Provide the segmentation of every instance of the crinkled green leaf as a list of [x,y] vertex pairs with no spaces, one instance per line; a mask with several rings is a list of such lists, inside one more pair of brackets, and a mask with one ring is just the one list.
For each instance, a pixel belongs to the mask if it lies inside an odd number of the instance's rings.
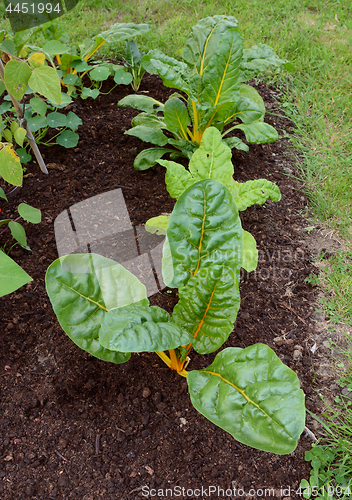
[[187,329],[193,338],[193,346],[196,351],[201,354],[213,352],[221,347],[233,330],[233,326],[240,306],[240,296],[237,276],[233,269],[220,265],[214,265],[202,269],[179,290],[179,301],[175,307],[172,318],[175,323]]
[[268,124],[261,121],[256,121],[256,122],[245,124],[244,123],[236,126],[234,128],[242,130],[245,133],[246,139],[249,143],[258,144],[275,142],[278,138],[278,134],[275,128]]
[[164,107],[162,103],[151,97],[143,95],[130,95],[125,97],[118,102],[118,106],[127,106],[143,111],[147,113],[153,113],[155,114],[160,111],[163,111]]
[[168,142],[168,138],[163,133],[160,129],[156,129],[151,127],[147,127],[142,125],[137,126],[125,131],[125,134],[137,137],[142,140],[160,146],[165,146]]
[[236,204],[239,211],[243,211],[255,204],[263,205],[269,197],[274,202],[280,201],[281,195],[279,187],[275,184],[265,179],[257,179],[259,180],[254,180],[243,183],[239,183],[234,181],[231,190]]
[[258,121],[262,121],[264,120],[265,110],[266,112],[264,102],[262,98],[254,87],[242,83],[240,86],[240,96],[248,98],[255,102],[259,107],[262,112],[262,118]]
[[61,86],[59,77],[56,71],[53,67],[49,66],[43,66],[34,69],[28,81],[30,88],[35,91],[42,95],[51,101],[59,105],[61,104]]
[[263,44],[258,44],[244,50],[243,55],[243,60],[241,66],[241,68],[244,74],[244,79],[247,81],[256,76],[262,72],[266,72],[271,69],[275,67],[284,66],[288,63],[286,60],[279,58],[272,48],[270,46]]
[[203,134],[201,145],[194,153],[189,164],[189,170],[196,181],[206,179],[214,179],[226,185],[230,184],[234,172],[234,168],[231,159],[232,156],[230,148],[225,144],[223,142],[221,134],[215,127],[210,127]]
[[20,203],[18,207],[18,211],[21,217],[28,222],[35,224],[37,224],[41,222],[41,212],[40,210],[29,205],[25,203]]
[[165,177],[166,186],[169,193],[172,198],[178,199],[185,189],[196,182],[188,170],[187,170],[181,165],[177,163],[172,161],[163,160],[159,160],[156,162],[165,167],[167,170]]
[[188,343],[192,340],[192,336],[183,328],[173,323],[168,313],[163,309],[157,306],[150,307],[137,305],[131,305],[124,307],[111,310],[106,314],[99,333],[99,340],[102,346],[108,349],[123,352],[149,352],[162,351],[175,348]]
[[[10,94],[17,100],[21,100],[23,97],[28,87],[29,81],[32,76],[32,72],[28,65],[24,62],[16,59],[12,59],[6,64],[4,72],[4,81],[7,88]],[[33,90],[37,90],[35,89],[30,85]]]
[[22,286],[32,281],[32,278],[12,259],[2,251],[0,249],[0,297],[9,294],[13,292]]
[[134,127],[140,125],[153,128],[160,129],[165,129],[166,125],[162,117],[149,113],[139,113],[137,116],[132,119],[131,124]]
[[6,182],[15,186],[22,186],[23,172],[19,157],[15,152],[13,148],[12,144],[4,143],[0,143],[0,174]]
[[137,302],[147,306],[149,303],[144,285],[132,274],[114,261],[95,254],[78,254],[64,257],[55,261],[48,269],[46,275],[46,288],[55,313],[61,326],[70,338],[80,347],[100,359],[117,363],[128,361],[130,354],[106,350],[99,342],[99,330],[107,312],[113,308],[126,306]]
[[182,53],[183,58],[191,68],[196,70],[198,74],[202,74],[205,68],[207,68],[209,62],[217,51],[219,43],[227,30],[236,28],[238,25],[238,21],[232,16],[215,15],[215,16],[205,18],[199,21],[192,29],[187,39],[185,47]]
[[257,344],[244,349],[236,348],[228,348],[219,353],[212,364],[203,370],[188,372],[187,379],[192,403],[198,411],[212,422],[228,432],[237,440],[242,443],[264,451],[279,454],[289,454],[296,448],[298,440],[305,427],[305,414],[304,395],[300,387],[297,375],[283,363],[267,345]]
[[236,103],[231,113],[231,121],[239,119],[244,123],[251,123],[255,121],[263,120],[263,112],[261,106],[251,99],[246,97],[241,96]]
[[145,170],[157,164],[157,160],[161,158],[167,153],[173,153],[175,150],[164,148],[149,148],[140,152],[136,157],[134,161],[134,168],[139,171]]
[[146,222],[145,227],[146,231],[147,231],[152,234],[165,235],[166,235],[166,231],[169,223],[170,216],[165,216],[161,215],[161,216],[151,218]]
[[[240,76],[240,65],[242,61],[243,45],[242,37],[235,27],[225,31],[222,35],[215,53],[200,73],[203,77],[204,88],[199,101],[208,103],[212,106],[216,106],[222,102],[235,101],[239,94]],[[223,115],[218,113],[218,119],[226,115],[226,110]]]
[[214,180],[205,180],[195,184],[182,193],[177,202],[171,215],[167,231],[167,235],[174,264],[172,286],[179,288],[186,285],[189,279],[195,276],[200,269],[218,265],[223,265],[235,269],[239,269],[242,261],[242,229],[237,209],[230,192],[223,184]]
[[172,132],[177,133],[183,138],[188,139],[187,129],[191,122],[188,113],[187,108],[183,102],[176,97],[171,97],[166,101],[164,109],[164,121],[168,130]]
[[247,272],[251,272],[257,268],[258,262],[258,251],[255,239],[252,234],[246,231],[243,231],[243,249],[242,266]]
[[235,148],[239,150],[246,151],[250,150],[249,149],[248,145],[245,144],[242,140],[237,137],[233,137],[229,138],[223,138],[223,143],[225,143],[230,149]]
[[151,29],[148,24],[120,23],[115,23],[111,28],[95,36],[91,43],[81,57],[87,58],[96,51],[99,46],[105,41],[109,43],[113,42],[115,43],[134,38],[139,35],[147,32]]
[[156,74],[161,77],[165,86],[181,90],[189,94],[190,92],[190,86],[185,75],[188,69],[186,64],[171,57],[167,56],[157,49],[153,49],[141,58],[141,65],[151,74]]

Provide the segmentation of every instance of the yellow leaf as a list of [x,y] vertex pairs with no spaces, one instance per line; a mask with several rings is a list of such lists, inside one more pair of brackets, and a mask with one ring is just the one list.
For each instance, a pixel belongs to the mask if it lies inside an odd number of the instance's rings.
[[31,55],[28,59],[28,61],[33,68],[37,68],[43,66],[44,66],[45,60],[45,55],[42,53],[38,52]]

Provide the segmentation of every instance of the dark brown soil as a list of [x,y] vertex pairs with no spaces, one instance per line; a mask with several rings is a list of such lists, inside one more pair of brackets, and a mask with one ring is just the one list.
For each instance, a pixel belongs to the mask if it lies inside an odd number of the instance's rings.
[[[132,222],[136,226],[144,224],[149,217],[172,211],[174,200],[169,197],[164,182],[165,168],[156,167],[144,172],[135,172],[132,159],[146,146],[142,141],[123,134],[137,112],[128,108],[118,108],[115,103],[130,92],[127,87],[117,87],[108,95],[77,102],[69,106],[83,119],[78,147],[68,151],[60,147],[41,148],[50,171],[48,177],[41,173],[35,164],[31,164],[22,189],[8,203],[1,201],[2,217],[15,217],[18,203],[26,202],[42,210],[43,222],[37,226],[25,224],[32,253],[16,246],[11,255],[34,278],[33,282],[0,300],[2,350],[0,354],[0,496],[1,500],[37,499],[122,500],[144,498],[149,489],[156,488],[157,497],[177,498],[164,490],[178,486],[185,488],[183,499],[197,498],[198,492],[186,491],[204,487],[202,498],[242,498],[243,494],[218,491],[209,495],[209,486],[242,489],[252,497],[295,498],[300,480],[309,476],[309,466],[304,460],[304,452],[312,443],[302,435],[296,452],[284,457],[254,450],[236,442],[231,436],[202,417],[191,405],[185,380],[167,368],[154,353],[135,355],[124,365],[115,365],[98,360],[76,347],[60,328],[45,291],[44,278],[47,267],[57,256],[53,221],[63,211],[81,200],[124,186],[123,192]],[[297,182],[286,175],[288,169],[295,173],[289,161],[286,138],[270,145],[251,145],[248,153],[232,150],[236,180],[267,178],[277,183],[282,191],[281,203],[266,202],[265,206],[253,206],[241,215],[244,228],[255,236],[260,250],[258,271],[242,276],[241,290],[242,304],[233,333],[224,346],[245,347],[257,342],[266,343],[297,373],[307,397],[307,407],[314,411],[313,375],[307,341],[313,329],[313,288],[304,281],[312,270],[302,231],[305,222],[301,215],[306,203]],[[165,89],[156,77],[147,76],[143,81],[141,90],[160,100],[165,100],[173,89]],[[165,307],[170,313],[177,300],[176,294],[164,290],[151,298],[151,302]],[[277,113],[275,91],[261,84],[257,86],[269,110]],[[190,369],[208,366],[215,354],[202,357],[193,352]],[[290,124],[284,119],[269,115],[268,121],[282,131],[290,131]],[[10,237],[5,234],[0,237],[0,246]],[[261,491],[260,488],[274,489],[276,493]]]

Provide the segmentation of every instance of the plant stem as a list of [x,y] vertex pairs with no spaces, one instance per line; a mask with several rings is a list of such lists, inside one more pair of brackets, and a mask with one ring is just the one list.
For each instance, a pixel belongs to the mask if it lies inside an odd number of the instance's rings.
[[[44,161],[30,129],[27,123],[26,124],[27,138],[30,144],[34,154],[43,173],[48,174],[48,171]],[[5,69],[2,61],[0,57],[0,77],[4,83],[6,90],[8,93],[14,106],[19,119],[22,120],[24,115],[19,102],[13,97],[6,87],[4,77],[4,71]]]

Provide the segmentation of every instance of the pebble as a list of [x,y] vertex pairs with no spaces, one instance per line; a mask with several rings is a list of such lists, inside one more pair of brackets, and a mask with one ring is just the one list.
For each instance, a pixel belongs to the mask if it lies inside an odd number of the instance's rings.
[[147,386],[145,389],[144,387],[142,394],[143,398],[146,398],[150,396],[151,392],[149,388]]
[[302,354],[301,350],[295,349],[297,350],[294,350],[293,354],[293,358],[294,360],[298,360],[301,359],[302,355]]

